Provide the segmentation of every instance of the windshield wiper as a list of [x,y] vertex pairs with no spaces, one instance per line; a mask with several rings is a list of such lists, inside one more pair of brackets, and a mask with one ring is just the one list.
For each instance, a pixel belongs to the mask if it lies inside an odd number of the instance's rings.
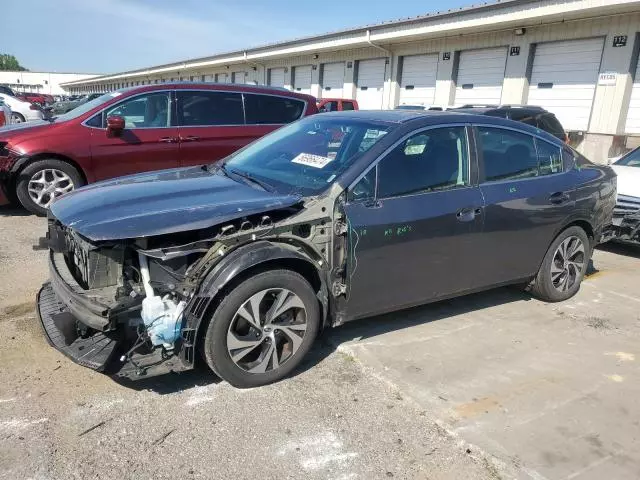
[[235,170],[231,170],[227,169],[223,163],[220,168],[228,175],[230,173],[238,176],[244,179],[249,182],[253,183],[259,186],[264,190],[268,192],[273,192],[274,188],[266,182],[259,180],[249,173]]

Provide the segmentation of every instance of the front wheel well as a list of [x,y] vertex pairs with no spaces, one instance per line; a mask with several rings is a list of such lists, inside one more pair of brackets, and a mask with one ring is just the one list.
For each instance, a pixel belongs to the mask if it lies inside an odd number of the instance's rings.
[[75,168],[76,170],[82,178],[85,184],[87,183],[87,179],[86,174],[76,161],[66,156],[55,153],[39,153],[30,157],[19,165],[17,169],[12,176],[12,188],[15,190],[20,173],[28,166],[38,161],[50,159],[58,160],[67,163]]
[[[211,300],[206,310],[201,317],[201,321],[197,328],[196,349],[201,351],[204,337],[213,314],[224,297],[235,288],[248,278],[255,275],[269,270],[284,269],[293,271],[303,276],[310,284],[319,297],[323,284],[319,271],[310,263],[302,259],[290,258],[282,258],[265,261],[244,270],[221,288]],[[321,318],[324,318],[326,314],[325,310],[326,306],[319,300],[321,312]]]

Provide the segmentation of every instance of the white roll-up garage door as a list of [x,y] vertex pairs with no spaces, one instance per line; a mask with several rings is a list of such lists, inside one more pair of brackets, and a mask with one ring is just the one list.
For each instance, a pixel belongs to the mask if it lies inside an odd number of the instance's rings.
[[634,80],[626,123],[625,133],[631,134],[632,133],[636,134],[640,132],[640,59],[639,57],[635,73]]
[[276,87],[284,87],[285,83],[285,68],[273,68],[269,70],[269,85]]
[[438,61],[438,54],[433,55],[416,55],[403,57],[399,101],[399,105],[420,105],[429,106],[434,103]]
[[312,69],[311,66],[295,66],[294,69],[294,91],[305,94],[310,94],[311,90]]
[[455,103],[457,107],[468,104],[483,105],[499,105],[501,100],[507,54],[507,48],[492,48],[486,49],[464,51],[460,53],[457,77]]
[[246,83],[246,72],[242,71],[237,71],[232,73],[232,83],[237,84],[242,84]]
[[343,94],[345,67],[344,62],[339,62],[337,63],[328,63],[323,65],[322,78],[322,85],[321,96],[324,98],[342,98]]
[[554,113],[566,130],[587,130],[594,98],[599,72],[603,48],[603,38],[598,38],[591,39],[544,43],[536,45],[527,104],[540,106]]
[[382,109],[383,103],[383,99],[386,63],[385,58],[380,59],[366,60],[362,60],[358,62],[357,80],[357,90],[356,97],[360,109]]
[[220,74],[216,74],[216,82],[221,83],[230,83],[231,81],[231,74],[229,73],[218,73]]

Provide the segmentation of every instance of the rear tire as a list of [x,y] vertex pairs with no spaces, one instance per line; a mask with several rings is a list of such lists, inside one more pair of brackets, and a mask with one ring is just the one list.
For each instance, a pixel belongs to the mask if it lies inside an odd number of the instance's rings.
[[45,159],[28,164],[19,174],[16,185],[16,196],[23,207],[36,215],[45,216],[52,200],[85,184],[82,177],[75,167],[66,162],[55,159]]
[[25,121],[25,117],[19,113],[17,112],[12,112],[11,117],[11,123],[13,124],[24,123]]
[[207,363],[216,374],[232,385],[239,388],[257,387],[278,381],[290,374],[298,365],[311,348],[320,327],[320,307],[315,293],[308,281],[298,273],[288,270],[270,270],[250,277],[238,285],[223,298],[213,314],[204,339],[204,352]]
[[558,302],[566,300],[572,297],[578,292],[581,283],[587,270],[592,253],[591,243],[583,228],[572,226],[560,233],[553,242],[549,248],[540,267],[530,291],[535,297],[548,302]]

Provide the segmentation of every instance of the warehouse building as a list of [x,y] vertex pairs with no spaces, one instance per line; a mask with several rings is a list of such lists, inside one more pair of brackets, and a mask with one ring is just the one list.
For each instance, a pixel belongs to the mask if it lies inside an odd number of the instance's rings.
[[66,94],[66,90],[60,85],[65,83],[97,77],[97,74],[68,73],[48,72],[17,71],[0,71],[0,85],[8,86],[18,93],[27,92],[33,92],[54,95]]
[[64,87],[72,93],[109,91],[118,88],[180,80],[264,84],[282,87],[316,96],[355,98],[363,109],[387,109],[402,104],[457,106],[468,104],[528,104],[541,106],[555,113],[579,149],[597,162],[640,144],[640,1],[620,0],[504,0],[497,2],[290,41],[261,47],[66,83]]

